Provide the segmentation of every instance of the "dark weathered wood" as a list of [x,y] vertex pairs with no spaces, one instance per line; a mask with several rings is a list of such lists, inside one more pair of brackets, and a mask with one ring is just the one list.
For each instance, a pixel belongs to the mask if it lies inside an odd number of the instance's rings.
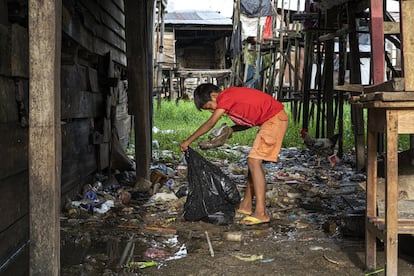
[[[338,85],[344,85],[345,82],[346,66],[347,46],[346,48],[347,40],[346,36],[339,37],[339,58],[338,81]],[[338,151],[337,155],[341,158],[343,157],[343,141],[344,133],[343,128],[344,126],[343,121],[344,97],[343,93],[337,92],[337,96],[338,118],[338,131],[339,135],[338,146]]]
[[97,168],[96,158],[97,154],[97,147],[89,140],[92,135],[91,124],[91,119],[77,119],[62,125],[62,189],[61,194],[64,196],[69,193],[74,189],[78,187],[80,183],[84,183],[88,179],[88,175],[92,174]]
[[28,37],[28,33],[27,29],[17,24],[13,24],[11,27],[11,75],[17,77],[29,77],[29,60]]
[[98,93],[100,92],[99,82],[98,77],[98,73],[96,69],[89,67],[88,68],[88,91],[90,91]]
[[118,118],[115,124],[115,125],[117,132],[119,141],[123,149],[125,150],[129,144],[132,124],[131,117],[129,116],[125,116],[122,118]]
[[[94,93],[93,90],[98,90],[95,92],[99,92],[99,90],[96,70],[77,64],[72,65],[63,65],[61,70],[62,74],[61,95],[61,119],[79,118],[98,117],[103,115],[104,94],[100,93]],[[85,91],[89,89],[91,91]]]
[[11,78],[7,78],[0,76],[0,104],[1,102],[0,109],[0,123],[9,123],[13,122],[17,123],[19,121],[18,112],[18,108],[16,100],[16,87],[14,82]]
[[[29,197],[28,190],[28,174],[27,170],[26,170],[7,178],[0,180],[0,192],[2,196],[2,200],[0,203],[0,209],[2,216],[0,223],[0,234],[4,231],[11,225],[17,221],[24,216],[28,214],[28,201]],[[0,256],[5,256],[3,255],[1,251]],[[1,244],[3,245],[3,241]]]
[[0,144],[2,148],[2,155],[6,158],[2,158],[0,162],[0,179],[3,179],[7,177],[23,171],[28,169],[28,158],[27,154],[28,146],[28,128],[23,128],[19,125],[15,123],[11,123],[9,124],[0,124],[0,133],[6,134],[8,135],[0,135]]
[[[326,107],[326,131],[323,132],[323,137],[326,132],[326,136],[329,137],[333,136],[336,132],[335,127],[335,123],[333,109],[333,102],[334,70],[334,40],[329,40],[325,42],[325,59],[323,73],[324,84],[323,87],[324,99]],[[335,22],[338,10],[334,8],[327,11],[327,26],[331,26],[337,22]]]
[[101,94],[93,93],[89,91],[79,91],[76,93],[71,93],[66,89],[62,89],[62,119],[79,118],[90,118],[102,116],[104,114],[103,110],[104,102],[103,95]]
[[7,1],[5,0],[0,0],[0,25],[7,25],[9,24],[8,19],[8,14]]
[[[361,77],[360,58],[358,38],[356,31],[355,14],[354,12],[356,8],[355,5],[357,4],[349,4],[347,12],[349,16],[348,17],[348,23],[350,30],[349,38],[350,52],[350,84],[361,84]],[[365,142],[364,119],[362,110],[359,106],[353,105],[351,107],[351,118],[354,129],[354,138],[356,150],[356,169],[359,170],[363,169],[365,165]]]
[[9,50],[10,48],[10,34],[9,29],[7,25],[0,24],[0,49],[3,49],[1,54],[0,57],[0,74],[3,75],[10,75],[10,60],[9,62],[10,56]]
[[60,219],[61,163],[61,141],[60,96],[61,24],[61,1],[47,0],[43,1],[29,0],[29,25],[30,71],[30,93],[29,114],[30,118],[29,137],[29,181],[30,203],[30,275],[59,275],[60,269]]
[[312,59],[314,49],[313,36],[312,32],[305,32],[304,56],[303,79],[303,83],[302,87],[303,93],[303,109],[302,128],[308,128],[309,120],[309,112],[310,94],[311,76],[313,60]]
[[100,0],[102,1],[97,1],[98,3],[103,9],[106,12],[112,17],[120,24],[123,26],[125,25],[125,16],[122,10],[111,0]]
[[114,4],[117,5],[119,9],[123,12],[124,12],[124,0],[113,0]]
[[[2,256],[2,261],[7,263],[6,267],[2,267],[1,275],[15,275],[24,276],[29,275],[29,221],[28,206],[25,206],[26,213],[15,219],[9,227],[3,231],[0,231],[0,256]],[[27,198],[22,197],[18,201],[28,201],[28,192],[23,195]],[[26,190],[28,181],[26,172],[25,176]],[[9,205],[8,208],[14,205]]]
[[360,101],[362,102],[375,100],[376,101],[392,102],[401,101],[414,101],[414,92],[375,92],[373,93],[365,94],[360,96]]
[[0,75],[4,75],[16,77],[23,77],[27,78],[29,73],[28,62],[28,34],[27,29],[17,24],[12,24],[10,27],[2,25],[0,25],[0,49],[2,49],[2,52],[0,56]]
[[376,84],[364,87],[363,90],[365,93],[378,92],[387,92],[400,91],[404,91],[404,82],[405,84],[404,78],[393,78],[391,80]]
[[[120,23],[115,20],[111,15],[105,12],[102,12],[102,9],[98,6],[96,1],[81,1],[79,4],[83,6],[87,9],[91,16],[93,16],[95,20],[95,24],[100,24],[102,24],[110,29],[119,36],[123,38],[125,38],[124,22]],[[96,25],[93,27],[95,28],[97,26]]]
[[25,276],[29,275],[29,267],[28,263],[29,257],[29,243],[26,244],[21,246],[18,253],[15,257],[2,272],[5,272],[2,274],[6,275],[21,276]]
[[[376,216],[376,203],[377,185],[376,181],[377,177],[377,133],[373,129],[368,127],[367,138],[367,164],[370,164],[367,168],[366,201],[366,225],[368,225],[369,218]],[[366,228],[365,233],[365,239],[366,251],[365,262],[368,269],[373,270],[376,268],[376,235],[368,228]],[[375,120],[375,110],[368,110],[368,125],[372,125],[376,123]]]
[[[126,38],[128,46],[127,50],[128,66],[128,88],[132,106],[132,113],[135,117],[135,150],[136,170],[137,178],[141,177],[147,179],[150,177],[149,167],[151,159],[151,144],[152,98],[153,60],[152,61],[153,51],[152,41],[153,37],[153,14],[154,5],[153,1],[149,0],[139,1],[125,0],[126,23]],[[145,41],[148,43],[141,43]]]
[[[103,38],[96,36],[87,29],[85,27],[82,23],[79,16],[73,16],[67,7],[63,7],[62,14],[62,29],[64,33],[65,33],[87,50],[92,53],[103,55],[110,51],[112,51],[113,59],[120,64],[126,66],[125,43],[122,42],[122,39],[117,39],[119,43],[115,46],[108,43],[116,35],[112,32],[102,32],[106,35],[109,34],[104,41]],[[98,27],[97,33],[103,33],[98,29],[102,27]]]

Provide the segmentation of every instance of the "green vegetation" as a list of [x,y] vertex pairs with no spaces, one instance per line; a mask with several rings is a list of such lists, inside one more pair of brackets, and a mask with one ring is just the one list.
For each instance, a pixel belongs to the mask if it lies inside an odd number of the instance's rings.
[[[153,150],[157,152],[167,151],[172,153],[162,157],[165,159],[170,159],[179,160],[182,156],[178,145],[185,139],[205,121],[209,118],[210,113],[206,111],[201,112],[196,109],[192,101],[179,101],[178,105],[173,101],[162,100],[161,106],[158,110],[155,102],[154,107],[154,120],[153,124],[155,131],[153,131],[153,140],[158,142],[159,148]],[[295,124],[291,117],[290,104],[285,102],[285,108],[290,118],[290,124],[284,140],[283,147],[293,147],[304,148],[303,141],[300,136],[300,131],[302,127],[301,123]],[[351,122],[350,105],[344,105],[344,120],[343,118],[344,130],[343,140],[344,146],[344,152],[351,152],[354,148],[354,140]],[[251,145],[254,139],[257,129],[257,127],[244,131],[233,133],[232,138],[228,140],[227,144],[231,146],[238,145]],[[224,158],[231,159],[232,155],[221,150],[207,150],[205,151],[200,151],[202,154],[211,158]],[[408,149],[409,141],[408,135],[401,135],[399,144],[400,150]],[[225,117],[218,122],[217,126],[226,121],[229,126],[233,124],[229,118]],[[314,133],[315,123],[311,120],[309,128],[312,136]],[[191,145],[196,148],[199,140],[207,139],[207,135],[205,135]]]

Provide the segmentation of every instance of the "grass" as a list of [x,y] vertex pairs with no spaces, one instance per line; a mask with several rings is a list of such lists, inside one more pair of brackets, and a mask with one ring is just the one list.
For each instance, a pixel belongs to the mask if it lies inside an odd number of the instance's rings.
[[[179,144],[195,131],[201,124],[209,118],[210,113],[206,111],[201,112],[196,109],[192,101],[179,101],[178,105],[173,101],[162,100],[161,108],[157,109],[156,103],[154,102],[153,141],[157,141],[159,148],[154,148],[154,153],[160,155],[164,160],[169,161],[178,160],[182,158],[182,154],[180,151]],[[295,124],[292,118],[289,103],[285,103],[285,109],[289,117],[289,126],[282,145],[284,148],[291,147],[304,148],[303,141],[300,136],[300,131],[302,127],[301,123]],[[344,105],[344,116],[343,120],[344,130],[343,140],[344,148],[344,152],[349,152],[354,150],[354,137],[351,123],[350,104]],[[255,137],[257,131],[257,127],[255,127],[244,131],[233,133],[233,137],[226,142],[229,146],[239,145],[251,145]],[[210,158],[231,159],[233,158],[230,153],[212,149],[214,150],[198,151],[202,154]],[[400,150],[409,149],[409,139],[408,135],[400,135],[399,146]],[[217,124],[216,127],[225,121],[229,125],[234,125],[228,117],[224,116]],[[198,141],[207,139],[207,134],[192,143],[191,147],[196,148]],[[310,133],[314,134],[315,123],[311,120],[309,126]]]

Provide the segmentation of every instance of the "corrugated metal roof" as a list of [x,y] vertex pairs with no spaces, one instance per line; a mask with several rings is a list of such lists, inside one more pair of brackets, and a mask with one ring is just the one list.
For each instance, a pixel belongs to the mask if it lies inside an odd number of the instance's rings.
[[183,25],[181,24],[202,25],[232,25],[232,19],[222,16],[219,12],[211,11],[175,11],[173,12],[169,12],[165,14],[165,24],[178,24]]

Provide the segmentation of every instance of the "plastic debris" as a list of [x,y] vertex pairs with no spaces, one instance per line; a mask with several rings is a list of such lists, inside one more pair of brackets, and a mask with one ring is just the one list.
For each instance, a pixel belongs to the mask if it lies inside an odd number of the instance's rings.
[[252,261],[262,260],[263,259],[263,255],[259,255],[253,254],[254,255],[240,254],[233,254],[234,257],[240,260],[245,261],[251,262]]
[[225,239],[229,241],[242,241],[243,237],[243,236],[242,232],[227,232],[223,234],[224,238]]
[[112,200],[109,200],[105,201],[105,202],[101,204],[99,208],[97,207],[93,208],[94,211],[100,214],[103,214],[107,212],[113,207],[114,207],[114,201]]
[[381,269],[380,269],[370,272],[364,274],[364,276],[376,275],[377,274],[385,271],[385,269],[383,268]]
[[142,262],[137,262],[131,261],[124,266],[127,268],[132,268],[137,267],[142,269],[143,268],[152,267],[157,265],[158,263],[154,261]]
[[265,263],[269,263],[274,261],[274,259],[272,258],[268,259],[264,259],[259,262]]
[[180,248],[174,255],[175,256],[172,256],[166,259],[167,261],[170,260],[175,260],[180,259],[187,256],[188,252],[187,251],[186,245],[184,243]]
[[233,223],[235,212],[235,207],[240,201],[240,195],[234,182],[218,167],[204,158],[197,152],[189,147],[185,154],[188,165],[188,193],[186,202],[184,206],[184,219],[190,221],[197,221],[201,220],[218,225],[224,225]]
[[152,259],[162,259],[166,257],[168,255],[166,251],[160,249],[154,248],[149,248],[144,252],[143,256]]
[[157,193],[152,196],[145,205],[146,206],[156,203],[165,202],[175,200],[179,199],[178,198],[174,193],[160,192],[161,193]]

